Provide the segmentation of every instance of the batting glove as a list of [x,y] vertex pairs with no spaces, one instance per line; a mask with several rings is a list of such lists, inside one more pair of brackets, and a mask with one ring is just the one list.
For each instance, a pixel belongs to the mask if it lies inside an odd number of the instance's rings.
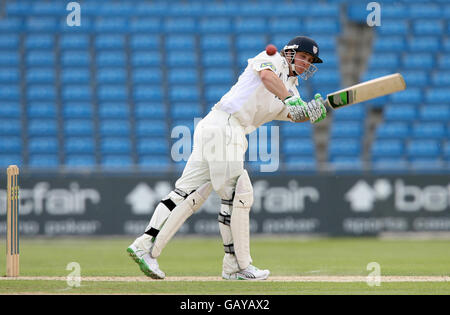
[[284,103],[287,107],[290,114],[291,119],[295,122],[302,121],[309,118],[307,111],[307,103],[303,101],[300,97],[296,96],[288,96],[284,101]]
[[307,105],[307,110],[308,116],[311,122],[312,123],[316,123],[321,121],[325,119],[327,115],[326,107],[325,107],[324,103],[325,103],[322,97],[318,92],[316,95],[315,93],[315,99],[311,100]]

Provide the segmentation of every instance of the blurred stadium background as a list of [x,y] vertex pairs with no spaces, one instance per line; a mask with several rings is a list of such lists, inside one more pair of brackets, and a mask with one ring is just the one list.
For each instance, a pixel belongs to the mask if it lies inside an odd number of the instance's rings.
[[[300,91],[304,99],[310,99],[317,92],[325,94],[357,82],[396,72],[403,73],[407,84],[406,91],[329,113],[328,119],[316,125],[274,122],[265,130],[270,134],[279,126],[279,172],[260,174],[260,165],[269,163],[260,157],[247,165],[255,184],[255,203],[251,230],[256,233],[351,235],[375,235],[386,232],[450,232],[450,64],[450,3],[446,0],[412,1],[381,1],[381,26],[369,27],[366,22],[368,1],[334,0],[323,1],[177,0],[169,1],[81,0],[81,26],[67,26],[67,1],[25,0],[0,2],[0,166],[5,169],[10,164],[18,164],[21,170],[21,230],[24,235],[54,235],[139,234],[147,224],[154,206],[170,189],[185,164],[171,160],[171,150],[179,135],[171,136],[174,126],[186,126],[193,132],[195,118],[202,118],[237,79],[249,59],[271,42],[281,49],[293,36],[306,35],[315,39],[320,46],[323,63],[313,79],[301,83]],[[217,233],[218,200],[213,198],[202,211],[185,224],[180,233]],[[252,141],[249,152],[271,152],[273,143]],[[5,177],[1,177],[0,195],[2,223],[5,217]]]

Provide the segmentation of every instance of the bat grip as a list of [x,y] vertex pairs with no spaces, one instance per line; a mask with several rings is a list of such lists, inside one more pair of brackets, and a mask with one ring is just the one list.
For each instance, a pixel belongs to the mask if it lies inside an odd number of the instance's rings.
[[328,100],[328,98],[324,100],[323,103],[327,109],[327,113],[328,111],[329,113],[330,109],[334,109],[330,104]]

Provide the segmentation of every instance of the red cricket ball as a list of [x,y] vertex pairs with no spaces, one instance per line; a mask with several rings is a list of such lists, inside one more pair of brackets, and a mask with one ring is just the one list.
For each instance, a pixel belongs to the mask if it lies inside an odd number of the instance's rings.
[[277,48],[274,45],[270,44],[266,46],[266,52],[269,56],[273,55],[277,52]]

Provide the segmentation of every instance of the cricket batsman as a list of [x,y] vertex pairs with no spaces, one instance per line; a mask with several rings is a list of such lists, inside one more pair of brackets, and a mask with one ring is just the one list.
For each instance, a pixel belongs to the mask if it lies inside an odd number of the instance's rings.
[[273,120],[316,123],[324,119],[327,113],[321,94],[316,94],[314,99],[308,102],[302,100],[296,87],[298,83],[298,76],[305,80],[312,76],[317,69],[314,63],[323,63],[319,56],[319,48],[315,41],[305,36],[299,36],[292,39],[281,51],[270,55],[265,51],[248,60],[248,65],[236,83],[198,124],[194,133],[193,149],[181,176],[176,182],[174,190],[159,202],[144,233],[135,240],[126,250],[147,276],[156,279],[165,279],[165,274],[159,267],[157,259],[168,242],[186,220],[200,208],[213,189],[221,197],[221,204],[218,220],[225,253],[222,268],[222,278],[230,280],[266,280],[271,271],[257,268],[252,263],[250,248],[249,214],[253,201],[253,188],[248,174],[244,167],[244,157],[248,146],[246,136],[260,126]]

